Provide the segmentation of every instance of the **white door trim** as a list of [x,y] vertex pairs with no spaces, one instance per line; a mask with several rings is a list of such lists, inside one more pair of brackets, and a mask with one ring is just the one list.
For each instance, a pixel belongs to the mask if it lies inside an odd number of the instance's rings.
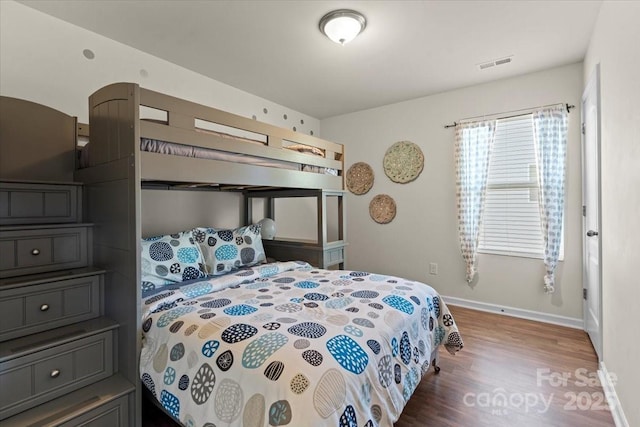
[[[585,121],[585,109],[584,107],[587,96],[592,93],[596,95],[597,122],[595,126],[596,150],[598,159],[596,164],[597,170],[597,201],[596,201],[598,212],[597,227],[599,243],[598,248],[598,296],[598,339],[592,341],[595,350],[600,361],[604,360],[602,351],[603,347],[602,284],[602,228],[601,211],[602,213],[601,176],[600,170],[601,162],[601,107],[600,84],[600,64],[596,64],[584,90],[581,101],[581,124],[583,131],[581,132],[582,148],[582,156],[583,210],[587,201],[585,184],[587,171],[585,169],[585,135],[584,131]],[[583,290],[588,289],[588,268],[587,245],[587,238],[588,225],[586,221],[586,217],[583,213],[582,223],[583,239]],[[588,310],[588,301],[583,298],[583,310],[584,328],[587,332]]]

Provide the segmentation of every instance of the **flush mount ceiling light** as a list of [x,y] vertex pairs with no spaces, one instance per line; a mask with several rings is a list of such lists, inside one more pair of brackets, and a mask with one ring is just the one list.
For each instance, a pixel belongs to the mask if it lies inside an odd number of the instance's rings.
[[366,19],[362,14],[356,11],[347,9],[338,9],[330,12],[323,16],[319,23],[319,27],[320,31],[333,41],[342,45],[347,43],[352,40],[366,28]]

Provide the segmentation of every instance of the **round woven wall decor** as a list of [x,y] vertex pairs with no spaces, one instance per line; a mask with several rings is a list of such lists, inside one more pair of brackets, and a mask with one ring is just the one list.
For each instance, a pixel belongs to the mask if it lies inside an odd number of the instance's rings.
[[420,148],[415,144],[409,141],[401,141],[395,143],[387,150],[383,160],[383,166],[385,173],[393,182],[402,183],[406,183],[415,180],[423,170],[424,162],[424,156]]
[[375,196],[370,203],[369,208],[369,212],[372,219],[376,222],[380,224],[386,224],[392,221],[396,214],[396,205],[394,200],[389,196],[385,194],[381,194]]
[[361,195],[367,193],[372,188],[374,179],[374,173],[370,165],[364,162],[359,162],[352,165],[348,170],[346,176],[346,183],[348,190],[357,195]]

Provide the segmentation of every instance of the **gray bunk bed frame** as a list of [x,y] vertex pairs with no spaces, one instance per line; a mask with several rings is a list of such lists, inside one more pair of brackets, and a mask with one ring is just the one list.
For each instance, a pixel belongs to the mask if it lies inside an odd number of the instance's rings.
[[[338,144],[142,88],[133,83],[116,83],[100,89],[89,97],[89,127],[81,126],[80,130],[86,134],[90,130],[90,157],[88,167],[75,170],[75,180],[84,183],[84,216],[94,224],[94,263],[107,271],[105,279],[105,314],[120,324],[117,361],[121,374],[136,387],[133,407],[135,423],[140,424],[142,391],[138,373],[141,342],[140,277],[141,273],[140,246],[143,215],[141,203],[141,190],[146,184],[153,183],[184,188],[194,184],[220,190],[227,189],[245,192],[245,202],[263,191],[268,201],[278,196],[278,189],[289,195],[300,189],[300,195],[316,195],[324,200],[327,194],[341,194],[343,187],[343,146]],[[338,176],[259,166],[146,152],[140,149],[141,137],[329,168],[339,170]],[[267,144],[262,145],[234,140],[198,131],[195,125],[197,119],[265,135]],[[149,107],[167,112],[167,124],[140,120],[140,106]],[[325,152],[324,157],[306,155],[284,148],[285,141],[319,148]],[[342,198],[340,199],[340,240],[343,236]]]

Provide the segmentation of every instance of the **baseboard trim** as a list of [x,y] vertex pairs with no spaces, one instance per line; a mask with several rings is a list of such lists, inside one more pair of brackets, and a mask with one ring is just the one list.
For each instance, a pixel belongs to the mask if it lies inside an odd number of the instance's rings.
[[629,424],[621,406],[613,383],[604,362],[600,362],[599,366],[598,375],[609,407],[616,427],[629,427]]
[[559,325],[577,329],[584,329],[583,323],[583,319],[556,315],[528,310],[488,303],[469,300],[455,297],[443,296],[444,301],[448,305],[453,305],[493,313],[537,321]]

